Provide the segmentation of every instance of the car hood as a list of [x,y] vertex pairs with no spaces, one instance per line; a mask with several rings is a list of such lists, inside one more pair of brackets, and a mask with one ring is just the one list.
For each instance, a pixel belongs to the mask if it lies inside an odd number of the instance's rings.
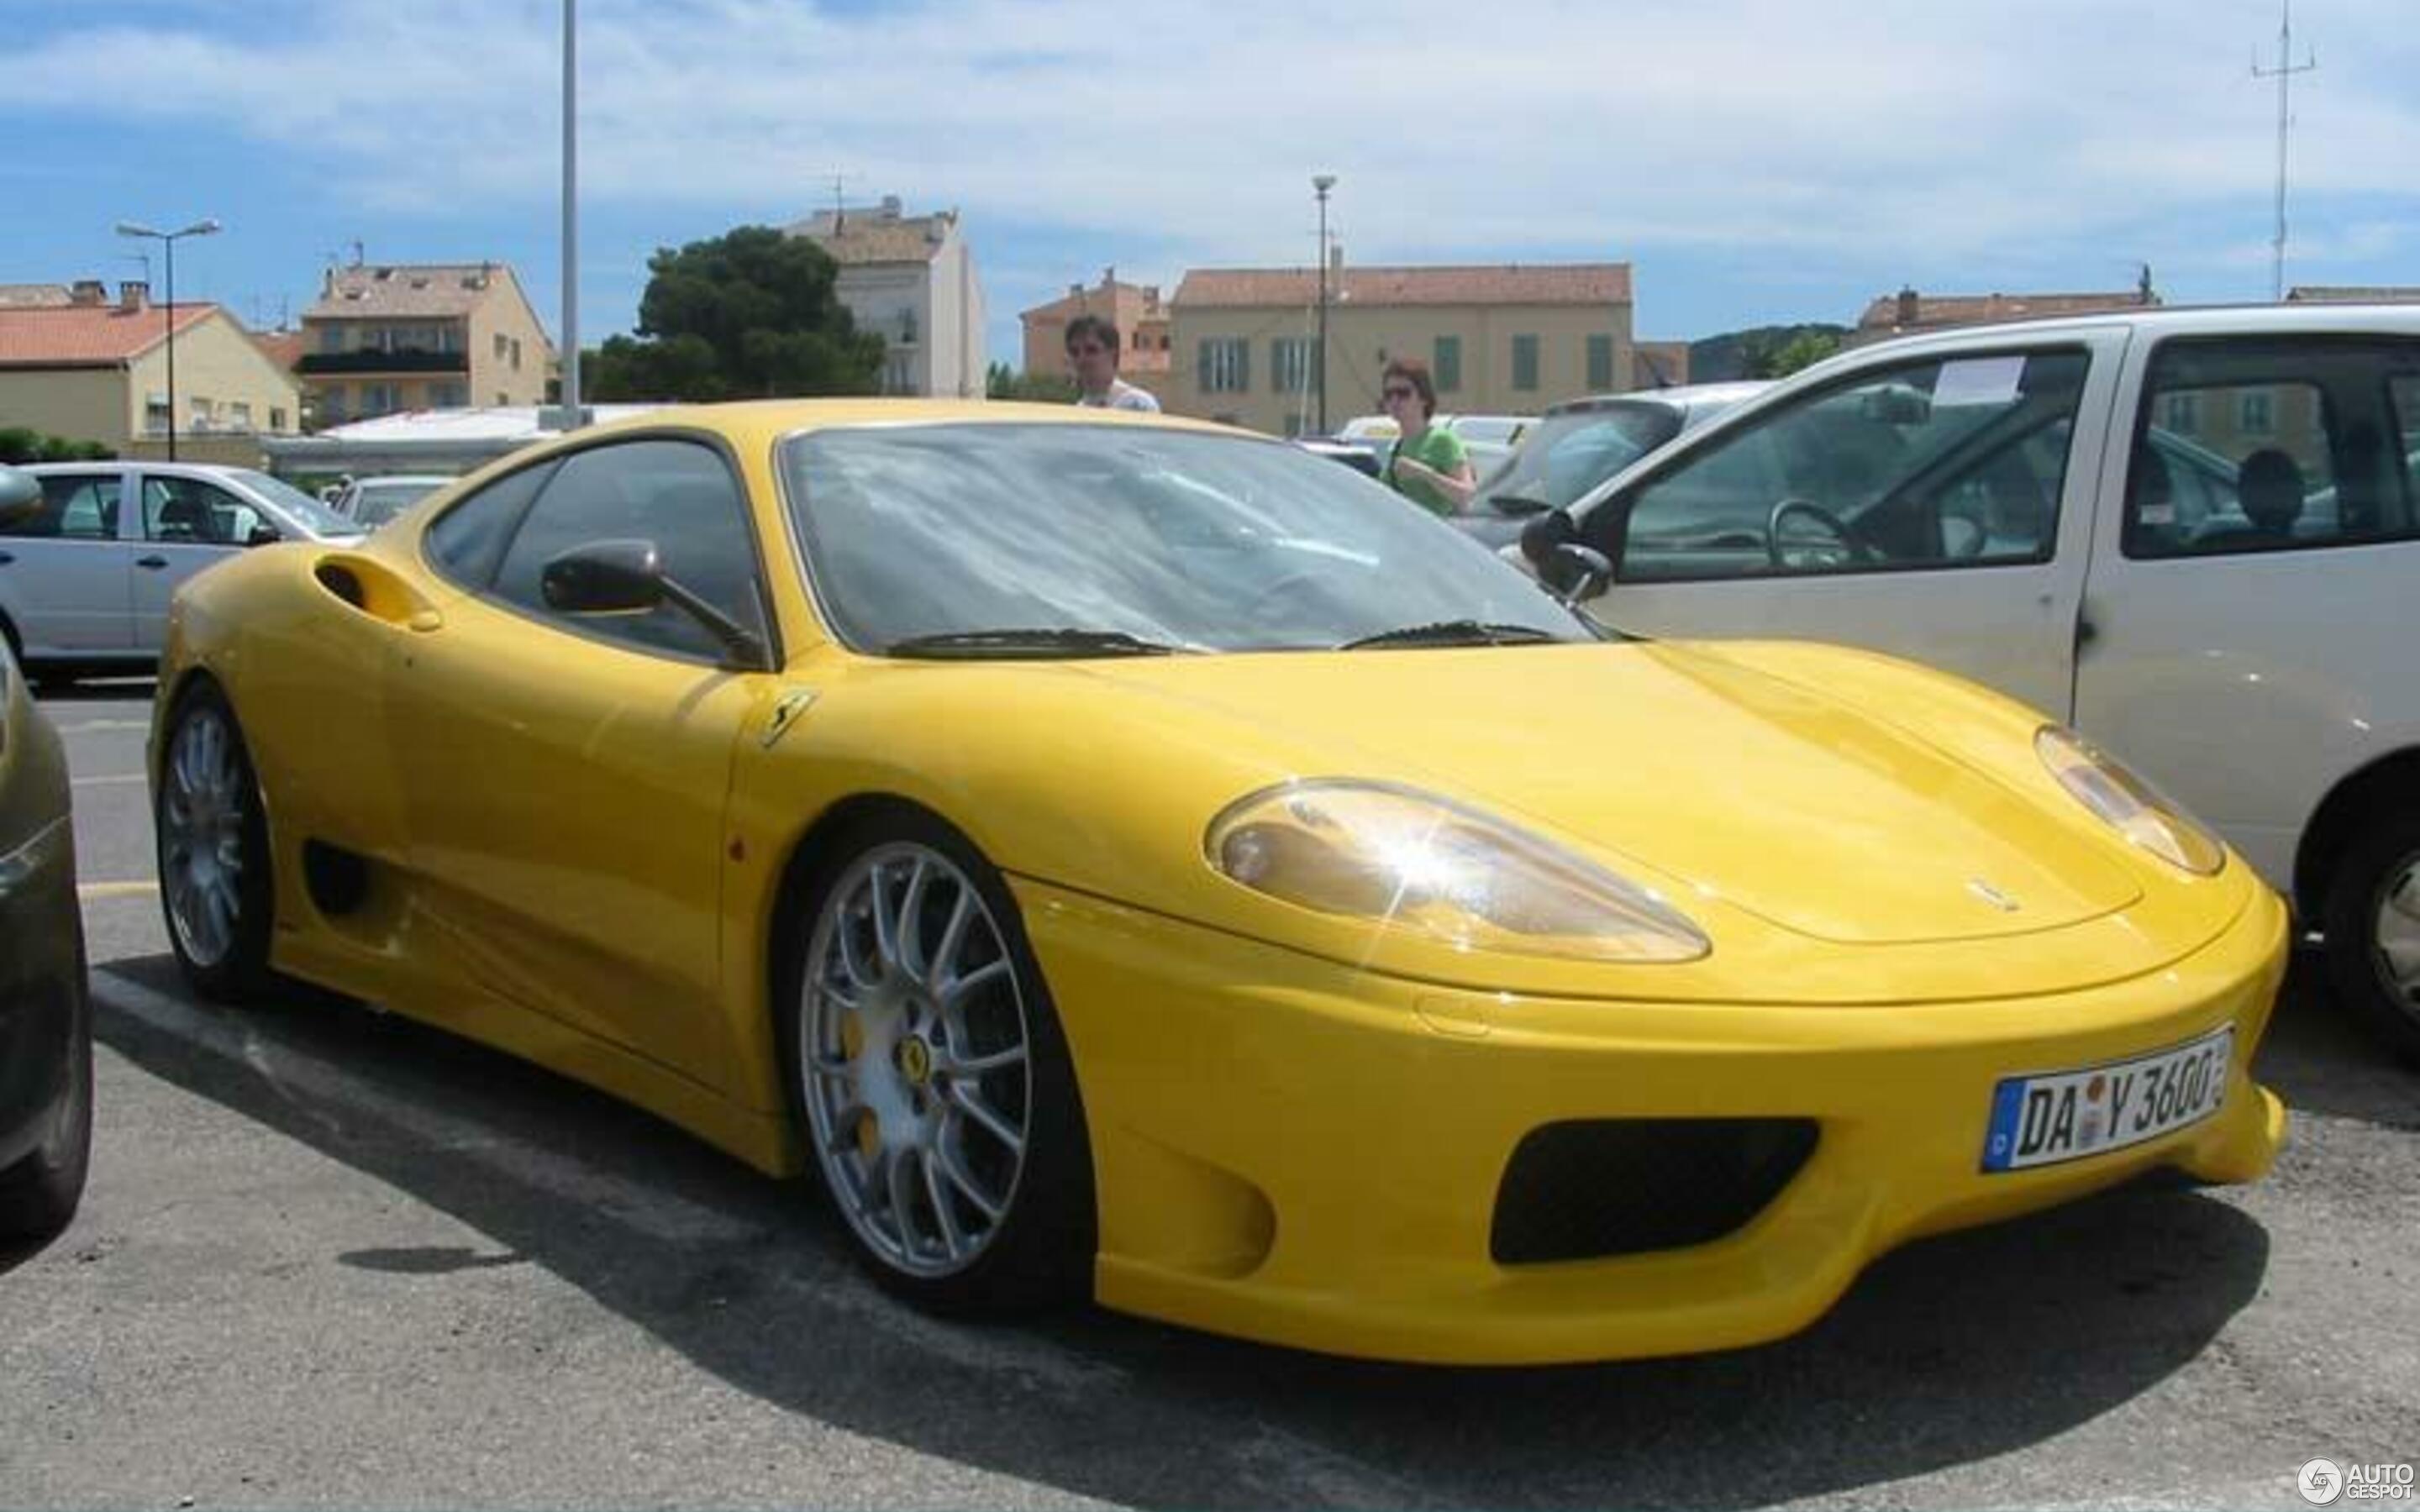
[[1093,675],[1134,692],[1249,724],[1294,750],[1318,752],[1318,768],[1284,775],[1374,779],[1412,784],[1472,803],[1591,854],[1684,907],[1716,902],[1806,937],[1858,945],[1978,939],[2056,930],[2124,909],[2141,896],[2140,870],[2055,789],[2023,745],[2027,770],[2008,775],[1823,692],[1683,645],[1647,644],[1211,657],[1090,664]]

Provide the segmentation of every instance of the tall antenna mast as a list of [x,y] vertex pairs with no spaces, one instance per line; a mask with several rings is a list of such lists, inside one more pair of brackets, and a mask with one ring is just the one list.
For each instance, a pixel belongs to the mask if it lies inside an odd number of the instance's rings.
[[2290,60],[2290,0],[2282,0],[2278,67],[2264,70],[2256,55],[2251,73],[2257,79],[2274,77],[2277,82],[2277,165],[2274,208],[2274,239],[2273,245],[2273,301],[2282,301],[2284,295],[2284,263],[2287,239],[2287,214],[2288,144],[2290,120],[2288,88],[2291,75],[2316,69],[2316,55],[2307,52],[2304,63],[2295,66]]

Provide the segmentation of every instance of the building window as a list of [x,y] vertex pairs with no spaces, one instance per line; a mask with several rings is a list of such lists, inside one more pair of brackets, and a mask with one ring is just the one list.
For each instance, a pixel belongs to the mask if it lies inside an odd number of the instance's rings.
[[2164,427],[2179,435],[2191,436],[2198,431],[2198,396],[2188,392],[2168,394],[2164,400]]
[[508,354],[509,346],[507,337],[503,332],[496,332],[493,337],[493,357],[498,360],[504,360]]
[[1605,333],[1591,333],[1586,340],[1587,389],[1592,392],[1605,392],[1614,388],[1613,337]]
[[332,354],[343,352],[345,343],[343,327],[330,324],[319,329],[319,349],[324,353]]
[[458,408],[467,406],[467,385],[459,382],[442,382],[429,385],[430,401],[432,408]]
[[365,384],[361,391],[360,412],[365,419],[393,412],[396,407],[396,392],[392,384]]
[[1514,391],[1534,392],[1539,388],[1539,337],[1533,334],[1521,334],[1512,337],[1512,386]]
[[919,339],[918,316],[915,310],[911,308],[902,310],[899,316],[900,339],[903,345],[915,345]]
[[248,401],[230,401],[227,409],[227,423],[230,428],[249,432],[253,427],[252,407]]
[[271,432],[283,435],[287,429],[287,412],[282,407],[271,407],[269,412]]
[[1249,393],[1249,342],[1243,338],[1202,339],[1199,347],[1199,373],[1201,388],[1203,393]]
[[1300,393],[1308,391],[1313,383],[1313,338],[1273,338],[1270,344],[1271,380],[1276,391],[1281,393]]
[[1437,336],[1434,344],[1433,379],[1435,388],[1441,393],[1454,393],[1461,389],[1461,343],[1458,336]]
[[163,435],[168,430],[171,412],[165,394],[154,393],[147,396],[145,426],[146,433],[149,435]]
[[2242,393],[2239,398],[2238,428],[2241,434],[2251,436],[2264,436],[2273,433],[2274,427],[2273,396],[2268,390],[2251,390]]
[[520,341],[517,338],[513,338],[510,343],[509,363],[513,370],[517,372],[520,370],[522,363],[522,348]]

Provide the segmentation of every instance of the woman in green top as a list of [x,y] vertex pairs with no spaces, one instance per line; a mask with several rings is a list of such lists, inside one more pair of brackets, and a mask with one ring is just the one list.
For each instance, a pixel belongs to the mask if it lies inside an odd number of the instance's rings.
[[1413,359],[1395,359],[1382,373],[1381,408],[1397,423],[1401,432],[1383,479],[1400,493],[1439,516],[1453,516],[1467,502],[1475,488],[1477,477],[1460,438],[1431,424],[1436,407],[1434,384],[1426,365]]

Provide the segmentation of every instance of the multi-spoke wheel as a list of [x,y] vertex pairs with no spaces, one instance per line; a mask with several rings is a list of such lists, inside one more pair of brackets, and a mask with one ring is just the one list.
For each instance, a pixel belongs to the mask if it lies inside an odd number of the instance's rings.
[[180,697],[170,720],[155,789],[155,837],[163,904],[172,947],[186,976],[204,995],[223,1000],[239,998],[267,985],[271,894],[266,815],[247,749],[225,697],[213,685],[200,682]]
[[1006,891],[989,867],[955,834],[922,816],[903,813],[856,830],[805,892],[813,917],[796,969],[785,1035],[799,1103],[824,1186],[876,1275],[922,1301],[944,1306],[1017,1306],[1083,1292],[1089,1284],[1093,1227],[1090,1165],[1075,1083],[1054,1013]]
[[2325,928],[2331,980],[2337,996],[2407,1056],[2420,1060],[2420,811],[2408,809],[2382,817],[2355,843],[2339,866],[2327,901]]

